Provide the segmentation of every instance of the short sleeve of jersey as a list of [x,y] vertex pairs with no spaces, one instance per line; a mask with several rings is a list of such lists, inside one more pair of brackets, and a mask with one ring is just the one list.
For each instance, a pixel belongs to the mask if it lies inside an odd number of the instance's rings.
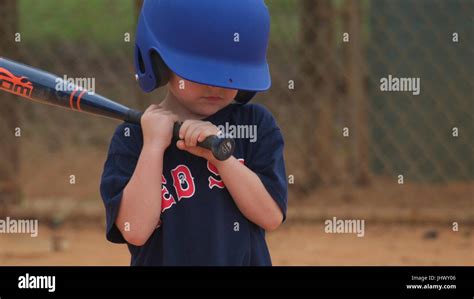
[[139,126],[127,123],[123,123],[117,127],[111,140],[106,161],[104,167],[100,187],[100,191],[106,212],[106,234],[107,240],[116,243],[127,243],[118,229],[115,224],[124,189],[133,174],[141,151],[140,147],[142,142],[142,136]]
[[283,220],[286,219],[288,184],[287,183],[284,158],[284,140],[280,129],[277,125],[273,116],[267,109],[260,105],[253,104],[250,113],[254,123],[257,125],[257,140],[254,142],[250,142],[247,164],[250,169],[256,173],[269,193],[279,206],[283,214]]

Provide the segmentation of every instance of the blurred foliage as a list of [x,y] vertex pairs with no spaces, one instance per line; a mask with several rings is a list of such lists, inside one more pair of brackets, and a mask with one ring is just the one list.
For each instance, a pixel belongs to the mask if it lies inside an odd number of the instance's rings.
[[89,0],[85,1],[75,0],[62,1],[52,0],[19,0],[20,30],[25,40],[41,43],[54,40],[61,41],[68,40],[73,41],[77,41],[86,37],[103,46],[117,43],[118,37],[123,37],[125,32],[133,33],[135,21],[133,12],[135,3],[131,0]]
[[[135,23],[133,11],[135,7],[134,0],[90,0],[86,1],[78,0],[59,1],[55,0],[19,0],[20,16],[21,22],[20,29],[22,33],[28,40],[42,42],[46,40],[67,40],[76,41],[86,37],[94,40],[102,46],[116,43],[118,36],[122,36],[126,31],[133,34]],[[298,0],[272,0],[267,2],[272,18],[272,36],[276,40],[281,40],[276,36],[280,33],[296,42],[298,27]],[[28,16],[23,18],[21,16]]]

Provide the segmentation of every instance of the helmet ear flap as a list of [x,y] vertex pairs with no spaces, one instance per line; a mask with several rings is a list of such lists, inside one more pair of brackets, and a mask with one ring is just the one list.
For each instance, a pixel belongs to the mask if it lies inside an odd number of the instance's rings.
[[156,51],[151,51],[150,55],[153,72],[155,76],[156,80],[156,88],[158,88],[167,84],[170,78],[170,70],[161,57]]
[[138,45],[136,45],[135,52],[135,59],[136,73],[137,80],[141,88],[146,92],[150,92],[157,88],[167,84],[170,75],[170,71],[164,62],[161,57],[156,51],[152,50],[148,51],[148,53],[142,53],[142,52]]

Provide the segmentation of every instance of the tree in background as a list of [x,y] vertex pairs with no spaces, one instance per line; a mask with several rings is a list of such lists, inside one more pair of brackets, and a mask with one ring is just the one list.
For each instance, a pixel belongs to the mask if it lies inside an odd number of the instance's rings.
[[335,49],[333,39],[333,28],[334,11],[330,0],[303,0],[301,4],[301,49],[300,68],[304,83],[309,85],[302,89],[299,98],[301,102],[308,110],[310,117],[305,127],[307,139],[302,146],[306,146],[305,155],[308,161],[307,173],[304,179],[306,185],[305,189],[309,189],[316,184],[326,184],[334,182],[337,178],[334,156],[335,149],[334,134],[334,118],[336,81],[334,71],[334,55]]
[[[348,183],[367,184],[369,180],[368,135],[368,110],[366,83],[367,73],[364,54],[364,45],[362,40],[361,1],[345,1],[338,8],[332,0],[303,0],[301,4],[301,44],[299,65],[305,88],[300,89],[299,100],[307,110],[308,116],[304,134],[307,138],[302,146],[306,147],[304,154],[308,162],[303,185],[303,190],[311,190],[316,183],[326,185],[333,184]],[[337,101],[342,96],[347,113],[342,117],[342,124],[350,130],[349,141],[350,145],[345,153],[342,149],[343,132],[338,129],[338,121],[340,112],[336,110],[338,106]],[[343,31],[349,33],[350,41],[343,43],[342,52],[338,51],[338,46],[341,42],[335,39],[344,37],[337,31],[336,24],[339,19],[342,23]]]
[[351,174],[355,183],[361,185],[365,185],[369,183],[369,152],[368,154],[369,142],[368,112],[367,75],[367,69],[362,31],[362,9],[360,1],[345,1],[345,7],[343,17],[345,30],[349,33],[350,42],[344,45],[344,64],[346,75],[346,94],[349,120],[351,141],[350,154],[347,158],[350,160],[348,163]]

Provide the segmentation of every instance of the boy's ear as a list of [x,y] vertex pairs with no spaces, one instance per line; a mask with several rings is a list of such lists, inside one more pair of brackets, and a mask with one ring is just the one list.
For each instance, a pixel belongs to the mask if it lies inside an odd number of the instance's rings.
[[170,78],[170,70],[161,57],[157,52],[153,51],[152,51],[150,55],[151,57],[152,67],[156,80],[156,88],[158,88],[167,84]]

